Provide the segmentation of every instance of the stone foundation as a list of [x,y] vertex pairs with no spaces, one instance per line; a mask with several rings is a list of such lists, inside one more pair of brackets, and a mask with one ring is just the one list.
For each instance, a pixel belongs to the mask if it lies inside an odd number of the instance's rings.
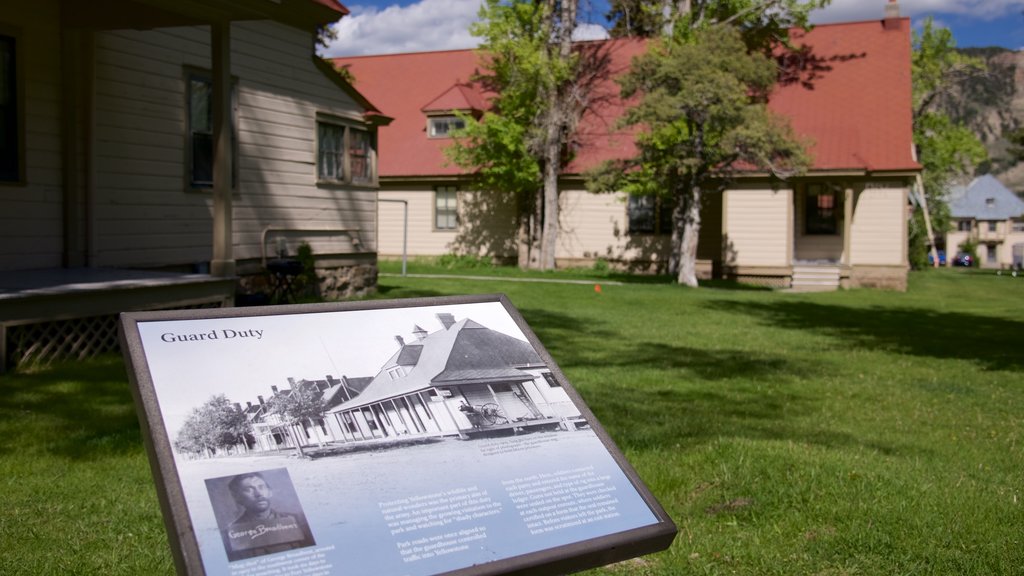
[[[337,265],[318,263],[313,275],[306,272],[291,279],[292,283],[292,292],[296,301],[320,300],[331,301],[371,295],[377,291],[378,269],[376,263],[362,262]],[[260,266],[240,267],[238,281],[236,301],[239,305],[250,304],[269,304],[288,303],[281,297],[280,290],[275,293],[275,278]]]
[[856,288],[874,288],[901,291],[907,291],[907,279],[908,271],[906,267],[884,266],[856,266],[851,269],[849,278],[844,280],[843,287]]

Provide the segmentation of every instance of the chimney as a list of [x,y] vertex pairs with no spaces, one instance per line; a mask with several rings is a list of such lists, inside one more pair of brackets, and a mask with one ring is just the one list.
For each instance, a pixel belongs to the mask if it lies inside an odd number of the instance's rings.
[[883,24],[885,30],[894,30],[899,29],[900,14],[899,3],[895,0],[889,0],[885,7],[885,11],[884,15]]
[[427,336],[427,331],[418,325],[414,325],[413,334],[417,339],[421,340]]
[[247,408],[252,408],[252,404],[251,401],[247,401],[246,404],[247,404]]
[[234,407],[237,412],[241,412],[241,407],[240,403],[237,403],[237,402],[233,404]]
[[277,395],[279,391],[277,386],[276,385],[272,385],[271,387],[272,391],[275,395]]
[[394,338],[400,347],[404,347],[405,343],[403,337],[397,334]]
[[260,405],[264,405],[265,404],[265,400],[263,396],[262,395],[258,395],[257,397]]
[[449,329],[455,322],[454,316],[449,313],[438,313],[436,316],[439,321],[443,326],[445,330]]

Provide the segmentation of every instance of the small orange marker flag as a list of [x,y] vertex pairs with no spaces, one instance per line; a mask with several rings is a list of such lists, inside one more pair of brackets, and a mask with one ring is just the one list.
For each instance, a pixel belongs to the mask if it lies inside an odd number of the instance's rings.
[[601,293],[602,291],[601,285],[599,284],[595,284],[594,287],[594,291],[597,293]]

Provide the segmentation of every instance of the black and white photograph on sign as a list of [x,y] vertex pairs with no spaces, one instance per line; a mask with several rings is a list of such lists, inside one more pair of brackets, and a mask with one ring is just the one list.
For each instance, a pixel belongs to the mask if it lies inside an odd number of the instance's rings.
[[[138,322],[138,331],[205,573],[243,576],[271,567],[320,574],[369,574],[415,576],[438,574],[655,525],[661,521],[513,317],[499,301],[413,307]],[[277,519],[265,522],[269,510]]]
[[287,469],[280,469],[246,472],[222,478],[207,479],[206,484],[219,526],[228,559],[232,561],[278,552],[311,546],[315,544],[303,511],[295,493]]

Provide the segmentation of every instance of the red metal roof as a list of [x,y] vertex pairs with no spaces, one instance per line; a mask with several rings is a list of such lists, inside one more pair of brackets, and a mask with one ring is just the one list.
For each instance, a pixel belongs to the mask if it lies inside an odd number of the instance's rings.
[[902,18],[886,24],[883,20],[817,26],[810,31],[791,31],[792,44],[807,49],[797,58],[802,66],[797,75],[783,80],[770,97],[769,107],[776,113],[788,118],[796,133],[814,140],[810,150],[815,170],[857,170],[880,171],[916,170],[920,168],[912,153],[911,48],[909,18]]
[[[882,20],[817,26],[810,31],[792,31],[792,44],[805,49],[789,60],[792,70],[771,95],[769,105],[774,112],[789,118],[797,134],[809,140],[814,171],[853,170],[881,171],[914,170],[919,168],[912,155],[910,61],[910,22],[904,18],[884,25]],[[427,138],[426,112],[486,108],[487,94],[471,80],[481,67],[478,54],[470,50],[337,58],[334,62],[348,68],[355,77],[355,87],[394,121],[379,131],[379,174],[383,177],[454,176],[465,172],[448,164],[442,150],[451,140]],[[625,71],[633,57],[642,53],[646,45],[640,40],[620,40],[592,43],[593,49],[606,51],[609,64],[607,76],[597,79],[592,108],[581,121],[573,148],[576,154],[565,173],[579,173],[607,159],[628,157],[635,152],[632,136],[616,127],[624,106],[613,78]]]
[[346,15],[349,14],[349,10],[342,4],[336,0],[312,0],[314,3],[319,4],[328,8],[342,15]]

